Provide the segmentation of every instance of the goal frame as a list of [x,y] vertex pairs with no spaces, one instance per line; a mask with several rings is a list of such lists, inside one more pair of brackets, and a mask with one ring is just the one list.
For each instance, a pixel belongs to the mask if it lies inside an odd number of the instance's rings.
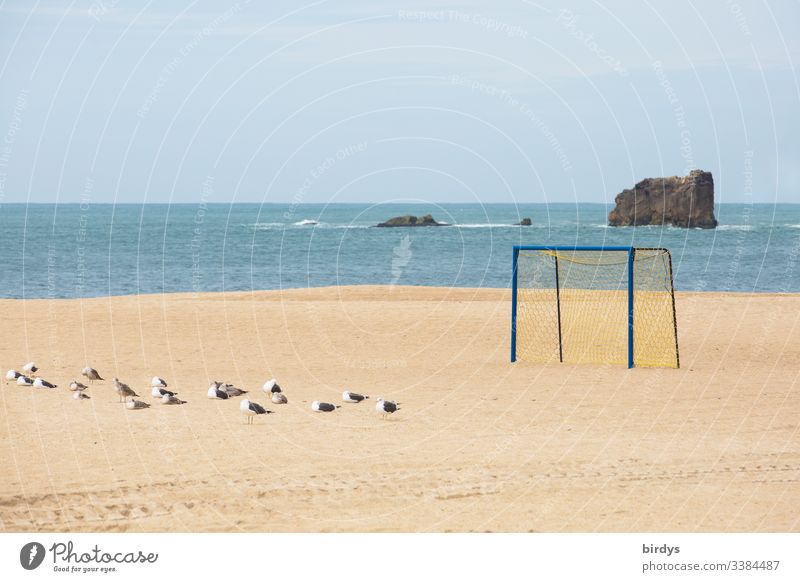
[[[680,362],[678,345],[677,326],[671,253],[663,247],[602,246],[542,245],[513,245],[512,285],[511,344],[511,363],[515,362],[517,358],[517,330],[518,262],[520,251],[568,251],[623,252],[627,253],[627,356],[629,369],[635,367],[634,340],[634,263],[636,251],[665,251],[668,259],[669,279],[675,344],[676,367],[680,369]],[[563,354],[561,320],[561,309],[558,261],[556,256],[555,264],[556,298],[559,344],[559,361],[563,363]]]

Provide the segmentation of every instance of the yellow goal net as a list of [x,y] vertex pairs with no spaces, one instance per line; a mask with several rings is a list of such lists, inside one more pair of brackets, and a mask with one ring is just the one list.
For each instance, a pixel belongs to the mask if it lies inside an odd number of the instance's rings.
[[514,246],[511,359],[538,362],[556,361],[574,363],[619,364],[631,367],[680,367],[670,251],[662,248],[531,246]]

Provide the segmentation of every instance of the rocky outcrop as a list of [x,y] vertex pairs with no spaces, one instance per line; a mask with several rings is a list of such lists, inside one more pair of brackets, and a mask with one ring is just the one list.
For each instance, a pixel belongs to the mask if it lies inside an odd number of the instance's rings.
[[437,222],[430,214],[420,217],[409,215],[395,217],[377,225],[379,227],[408,227],[431,226],[444,226],[444,224]]
[[615,197],[616,206],[608,215],[609,226],[673,225],[677,227],[714,228],[718,225],[714,215],[714,187],[712,173],[694,169],[685,177],[648,178],[636,184],[633,189],[626,189]]
[[532,220],[529,218],[523,218],[520,222],[515,224],[517,226],[532,226]]

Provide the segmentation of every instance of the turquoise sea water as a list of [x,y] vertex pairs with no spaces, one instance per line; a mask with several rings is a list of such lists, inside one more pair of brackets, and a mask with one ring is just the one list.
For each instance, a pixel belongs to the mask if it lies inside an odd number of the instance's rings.
[[[672,251],[677,290],[800,292],[800,205],[719,205],[716,214],[721,226],[715,230],[681,229],[666,227],[606,228],[607,206],[600,204],[502,205],[457,204],[303,205],[220,204],[216,205],[47,205],[3,204],[0,208],[0,296],[10,298],[85,297],[145,293],[236,291],[339,285],[378,284],[483,287],[509,287],[512,246],[516,244],[532,244],[665,246]],[[449,228],[374,229],[376,223],[396,215],[432,213],[437,220],[457,225]],[[522,216],[534,219],[533,227],[512,227]]]

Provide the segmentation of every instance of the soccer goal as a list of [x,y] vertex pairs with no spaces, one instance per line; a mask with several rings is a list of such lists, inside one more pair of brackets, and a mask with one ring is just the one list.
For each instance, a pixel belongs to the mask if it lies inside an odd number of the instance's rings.
[[513,246],[513,257],[511,359],[539,362],[555,361],[577,363],[625,364],[629,367],[679,367],[679,358],[671,257],[669,250],[662,248],[579,246]]

